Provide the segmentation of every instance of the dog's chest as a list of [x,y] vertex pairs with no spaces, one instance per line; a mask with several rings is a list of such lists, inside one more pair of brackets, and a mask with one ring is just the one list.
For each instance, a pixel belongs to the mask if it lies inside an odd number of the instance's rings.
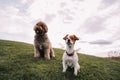
[[65,60],[65,64],[71,67],[73,67],[75,62],[74,56],[71,57],[67,56],[66,56]]
[[39,49],[42,50],[43,48],[43,46],[41,45],[39,45]]
[[48,48],[49,44],[49,42],[48,41],[42,42],[39,41],[38,43],[37,41],[38,47],[41,51],[42,50],[46,48]]

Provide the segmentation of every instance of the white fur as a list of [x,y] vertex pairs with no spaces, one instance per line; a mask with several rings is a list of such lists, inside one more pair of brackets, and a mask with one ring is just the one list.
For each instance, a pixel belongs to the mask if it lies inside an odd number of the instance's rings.
[[[69,67],[73,67],[74,69],[74,75],[78,76],[77,75],[78,70],[79,72],[80,66],[78,62],[78,56],[76,52],[76,50],[74,50],[74,45],[72,42],[72,41],[69,37],[68,35],[68,38],[66,40],[66,50],[63,55],[62,59],[63,61],[62,60],[63,68],[63,72],[67,72],[66,71],[68,67],[69,65]],[[68,54],[73,52],[74,51],[74,55],[73,56],[69,56],[67,55],[68,52]],[[71,44],[68,44],[68,39],[70,39],[70,43]],[[65,52],[67,51],[67,53]]]

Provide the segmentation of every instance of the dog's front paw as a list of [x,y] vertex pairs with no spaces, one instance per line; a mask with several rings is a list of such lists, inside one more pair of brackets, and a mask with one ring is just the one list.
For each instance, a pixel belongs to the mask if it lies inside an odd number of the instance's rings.
[[74,72],[74,75],[77,76],[77,72]]
[[55,56],[56,55],[51,56],[54,58]]
[[39,58],[40,56],[38,53],[34,53],[34,58]]
[[65,68],[64,70],[63,68],[63,73],[66,72]]
[[74,75],[77,76],[77,69],[74,70]]

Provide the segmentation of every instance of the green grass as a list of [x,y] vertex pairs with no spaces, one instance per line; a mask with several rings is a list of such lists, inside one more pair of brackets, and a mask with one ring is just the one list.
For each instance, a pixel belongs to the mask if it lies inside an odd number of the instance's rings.
[[79,71],[78,76],[74,76],[73,71],[73,69],[68,69],[66,73],[62,73],[62,55],[64,51],[60,49],[54,49],[56,56],[56,57],[50,60],[41,59],[37,58],[33,58],[33,52],[34,54],[33,45],[19,42],[15,42],[11,41],[0,40],[0,80],[120,80],[120,62],[111,59],[105,58],[101,58],[87,55],[81,54],[77,55],[79,56],[79,63],[81,66],[80,73]]

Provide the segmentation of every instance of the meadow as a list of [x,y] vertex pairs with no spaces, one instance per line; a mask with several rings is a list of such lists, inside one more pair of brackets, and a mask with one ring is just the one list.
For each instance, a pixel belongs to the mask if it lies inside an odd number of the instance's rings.
[[19,42],[3,40],[0,40],[0,80],[120,80],[120,62],[109,58],[103,58],[87,55],[83,54],[79,54],[79,63],[81,67],[80,71],[77,76],[74,76],[73,71],[73,69],[69,68],[68,69],[66,73],[63,73],[62,70],[62,57],[64,50],[54,48],[55,53],[56,57],[51,59],[51,60],[42,59],[33,57],[34,49],[32,44],[30,44]]

